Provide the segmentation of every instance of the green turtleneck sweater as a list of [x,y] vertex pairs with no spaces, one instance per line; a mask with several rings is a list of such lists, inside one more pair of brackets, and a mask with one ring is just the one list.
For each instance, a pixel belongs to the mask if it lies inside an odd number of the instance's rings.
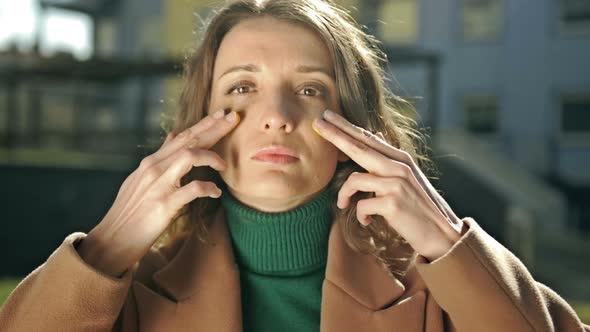
[[326,189],[312,200],[301,206],[289,211],[278,213],[267,213],[258,211],[241,204],[225,190],[221,200],[224,207],[235,256],[240,269],[241,300],[244,331],[262,332],[267,331],[319,331],[322,287],[327,259],[328,236],[332,223],[330,203],[333,198],[330,190]]

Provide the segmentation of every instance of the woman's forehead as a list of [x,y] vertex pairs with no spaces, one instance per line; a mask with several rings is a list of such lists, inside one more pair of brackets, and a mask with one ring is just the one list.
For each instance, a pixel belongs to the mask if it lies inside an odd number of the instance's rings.
[[229,70],[235,67],[246,67],[252,71],[278,70],[300,72],[304,69],[313,69],[330,73],[332,77],[334,69],[330,52],[319,34],[310,28],[303,25],[267,17],[244,19],[228,32],[221,44],[217,55],[213,78],[217,79]]

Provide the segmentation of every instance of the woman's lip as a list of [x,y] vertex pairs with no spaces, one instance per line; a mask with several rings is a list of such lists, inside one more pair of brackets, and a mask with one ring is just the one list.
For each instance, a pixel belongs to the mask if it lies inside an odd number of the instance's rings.
[[252,159],[264,162],[267,162],[277,164],[290,164],[298,161],[299,159],[295,157],[283,154],[265,153],[260,153],[255,156]]
[[255,159],[266,155],[276,155],[289,156],[298,159],[298,157],[297,153],[293,150],[282,146],[269,146],[258,151],[251,159]]
[[252,158],[254,160],[270,163],[279,164],[290,164],[299,161],[296,151],[283,146],[273,145],[264,148],[258,151]]

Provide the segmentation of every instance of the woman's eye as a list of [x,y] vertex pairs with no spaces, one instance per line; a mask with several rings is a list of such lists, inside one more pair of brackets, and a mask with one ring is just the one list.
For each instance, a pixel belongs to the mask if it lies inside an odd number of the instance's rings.
[[236,95],[246,94],[251,92],[254,90],[253,85],[242,82],[238,82],[238,83],[229,88],[226,92],[226,94],[238,94]]
[[241,94],[246,93],[250,91],[250,87],[248,86],[241,86],[234,88],[232,92],[234,92],[238,94]]
[[[226,92],[226,94],[231,95],[231,94],[240,95],[248,94],[256,91],[255,87],[251,83],[245,82],[239,82],[229,88]],[[321,88],[311,87],[310,85],[299,90],[298,93],[305,96],[314,97],[320,96],[325,94]]]
[[300,90],[301,94],[305,95],[306,96],[317,96],[322,95],[322,93],[319,89],[311,87],[306,87]]

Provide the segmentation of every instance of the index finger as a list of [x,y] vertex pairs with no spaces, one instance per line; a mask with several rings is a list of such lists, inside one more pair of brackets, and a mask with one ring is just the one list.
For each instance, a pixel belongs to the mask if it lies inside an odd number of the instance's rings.
[[163,146],[160,153],[167,155],[173,151],[185,146],[198,146],[205,149],[209,149],[211,147],[224,136],[232,130],[239,123],[240,118],[236,111],[227,108],[215,112],[202,119],[194,125],[186,129],[171,140],[167,146]]
[[194,134],[193,143],[192,141],[191,146],[197,146],[203,149],[209,149],[221,139],[230,132],[238,125],[240,121],[240,117],[237,111],[230,110],[226,115],[219,119],[212,125],[196,134]]
[[391,162],[397,162],[345,132],[338,127],[331,123],[322,119],[315,119],[312,125],[319,135],[331,143],[348,156],[360,166],[372,173],[381,175],[385,174],[387,167],[386,165]]
[[180,132],[175,138],[183,139],[183,138],[187,139],[209,128],[219,120],[229,113],[232,110],[229,108],[225,108],[209,114],[190,127]]
[[366,144],[389,158],[408,164],[408,166],[412,166],[412,160],[407,153],[390,145],[384,140],[365,129],[357,126],[351,123],[343,117],[327,109],[322,115],[324,119],[352,137]]

